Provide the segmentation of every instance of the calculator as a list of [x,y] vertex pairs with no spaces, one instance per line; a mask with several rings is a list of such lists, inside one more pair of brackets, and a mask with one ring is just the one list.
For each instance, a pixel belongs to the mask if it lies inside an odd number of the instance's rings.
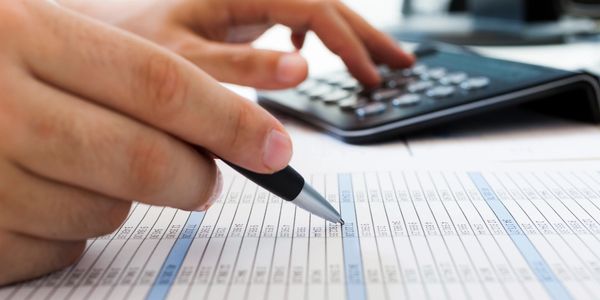
[[464,52],[443,51],[433,48],[415,53],[418,59],[412,68],[393,70],[383,67],[379,68],[383,80],[381,86],[371,89],[366,89],[346,71],[338,71],[309,78],[295,88],[277,91],[258,91],[258,103],[269,109],[286,113],[320,128],[346,142],[359,144],[381,141],[469,116],[510,106],[532,103],[543,109],[552,108],[562,114],[571,114],[575,112],[586,115],[588,120],[600,123],[600,90],[598,77],[584,72],[574,72],[491,58]]

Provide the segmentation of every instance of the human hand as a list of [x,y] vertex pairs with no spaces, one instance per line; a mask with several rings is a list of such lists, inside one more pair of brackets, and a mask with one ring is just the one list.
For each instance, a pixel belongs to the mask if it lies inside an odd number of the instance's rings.
[[0,281],[1,285],[35,277],[68,265],[80,256],[86,239],[112,232],[121,224],[128,213],[132,200],[190,210],[204,210],[218,193],[218,171],[209,152],[256,172],[273,172],[286,166],[291,156],[291,143],[281,124],[260,107],[229,91],[191,63],[141,38],[41,0],[0,1],[0,116]]
[[394,68],[409,67],[414,61],[414,57],[402,51],[392,39],[374,28],[361,17],[338,0],[193,0],[171,1],[149,0],[114,1],[60,0],[67,6],[150,39],[178,53],[221,81],[267,89],[286,88],[295,86],[307,77],[307,63],[299,54],[255,49],[248,44],[274,24],[282,24],[292,28],[292,41],[297,48],[301,49],[306,31],[313,30],[330,50],[340,56],[352,74],[366,86],[375,86],[381,81],[374,64],[386,64]]

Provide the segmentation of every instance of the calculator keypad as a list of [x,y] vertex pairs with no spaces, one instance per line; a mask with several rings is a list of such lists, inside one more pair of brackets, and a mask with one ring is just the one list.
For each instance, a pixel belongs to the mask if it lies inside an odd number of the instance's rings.
[[438,101],[442,101],[462,93],[467,93],[486,88],[491,82],[489,78],[482,76],[471,76],[466,72],[447,69],[443,67],[429,66],[422,64],[418,64],[411,68],[400,70],[391,70],[384,67],[379,68],[383,81],[381,87],[367,91],[363,89],[359,82],[346,72],[339,72],[316,78],[310,78],[298,87],[296,91],[314,101],[320,101],[328,105],[336,105],[344,112],[353,113],[360,118],[365,118],[381,114],[389,109],[406,109],[420,105],[433,105]]
[[423,53],[417,53],[418,61],[413,67],[404,69],[393,69],[383,66],[377,67],[382,79],[380,85],[374,88],[363,86],[347,72],[338,71],[316,76],[312,76],[296,88],[277,91],[260,91],[258,102],[268,108],[284,112],[323,129],[346,141],[364,143],[418,130],[467,116],[527,101],[538,100],[539,93],[528,94],[521,91],[574,76],[576,73],[467,54],[439,51]]

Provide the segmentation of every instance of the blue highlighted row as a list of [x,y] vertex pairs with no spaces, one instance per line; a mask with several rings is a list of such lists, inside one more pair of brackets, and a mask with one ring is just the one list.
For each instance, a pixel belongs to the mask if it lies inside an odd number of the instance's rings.
[[521,229],[510,213],[481,174],[477,172],[470,172],[469,176],[478,189],[484,199],[503,225],[508,234],[531,268],[538,279],[548,292],[553,299],[572,299],[571,295],[552,271],[540,253]]
[[205,215],[205,212],[192,212],[189,217],[183,229],[162,266],[155,281],[146,298],[149,300],[160,300],[165,299],[182,264],[185,257],[196,234]]
[[338,181],[340,202],[341,216],[345,223],[342,230],[344,259],[345,269],[346,283],[347,299],[352,300],[363,300],[367,298],[366,293],[366,288],[364,279],[359,239],[358,235],[352,185],[352,178],[350,174],[339,174]]

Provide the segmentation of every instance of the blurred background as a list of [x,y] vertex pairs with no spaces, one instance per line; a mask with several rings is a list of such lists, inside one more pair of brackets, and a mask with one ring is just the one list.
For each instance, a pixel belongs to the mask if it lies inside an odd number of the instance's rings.
[[[417,43],[432,41],[474,46],[473,50],[488,56],[570,70],[584,69],[593,73],[600,74],[600,52],[598,46],[600,39],[600,0],[378,0],[374,1],[356,0],[343,0],[351,7],[373,24],[397,38],[403,46],[409,50]],[[307,46],[303,51],[309,59],[311,73],[319,73],[342,67],[337,57],[328,54],[316,37],[308,35]],[[292,50],[291,44],[280,42],[288,40],[289,30],[278,26],[255,44],[259,47]]]
[[530,45],[568,42],[579,39],[597,38],[598,30],[598,23],[597,19],[600,15],[600,0],[436,0],[412,0],[396,1],[388,0],[378,1],[375,9],[372,2],[352,0],[346,2],[362,13],[370,20],[381,27],[386,27],[400,39],[413,41],[434,40],[459,44],[480,45]]

